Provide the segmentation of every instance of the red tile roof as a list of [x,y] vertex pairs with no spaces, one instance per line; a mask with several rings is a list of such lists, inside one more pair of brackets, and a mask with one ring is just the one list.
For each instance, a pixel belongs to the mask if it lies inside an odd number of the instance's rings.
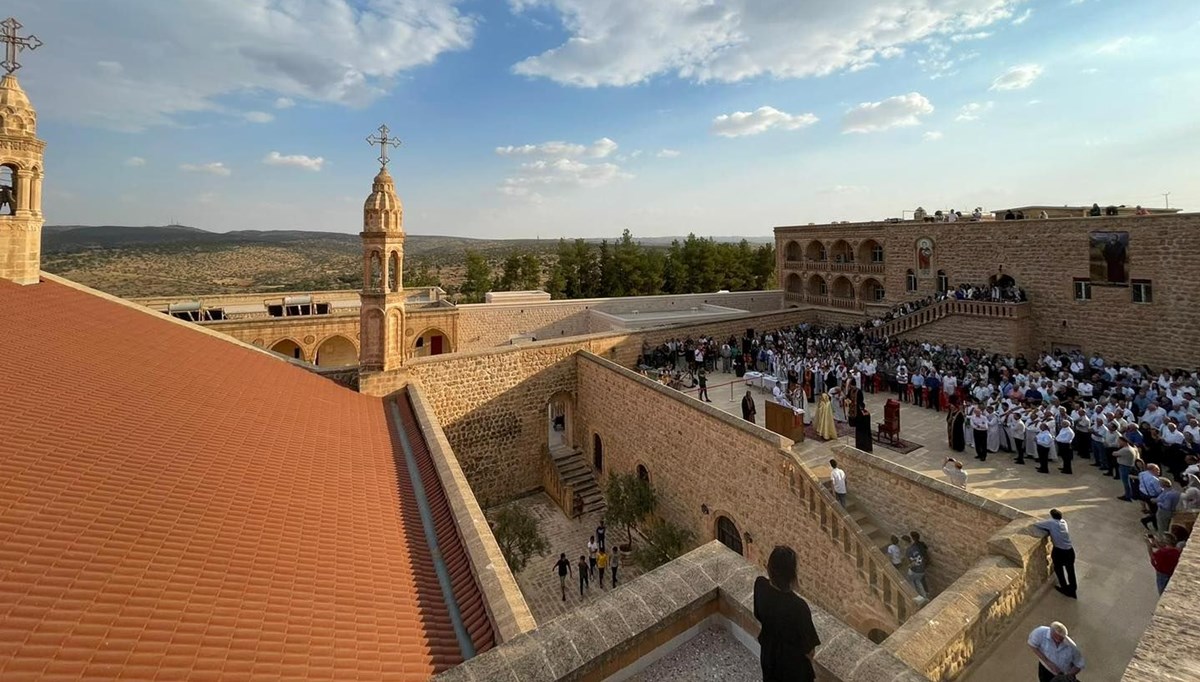
[[462,660],[415,506],[399,492],[408,489],[382,400],[353,392],[278,359],[51,280],[25,288],[0,279],[0,680],[102,678],[157,679],[424,679]]

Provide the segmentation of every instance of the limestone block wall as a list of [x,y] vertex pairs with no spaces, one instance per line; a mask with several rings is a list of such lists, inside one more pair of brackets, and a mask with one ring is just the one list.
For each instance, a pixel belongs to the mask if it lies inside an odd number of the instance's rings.
[[578,429],[589,443],[598,434],[603,443],[604,465],[601,480],[610,472],[633,473],[639,465],[646,467],[659,499],[660,515],[693,531],[701,543],[715,538],[717,518],[724,516],[732,520],[742,535],[747,559],[763,566],[775,544],[787,544],[796,550],[800,564],[800,593],[865,634],[874,627],[890,633],[899,624],[873,592],[850,554],[821,528],[826,516],[809,514],[789,475],[809,475],[794,469],[795,460],[783,448],[790,441],[597,358],[581,354],[578,360]]
[[925,341],[946,345],[952,345],[1014,355],[1020,353],[1031,354],[1035,352],[1031,339],[1031,318],[1001,318],[973,317],[953,314],[899,334],[898,338],[910,341]]
[[1200,598],[1200,543],[1191,540],[1187,545],[1165,592],[1160,598],[1150,624],[1138,644],[1131,662],[1121,678],[1122,682],[1189,682],[1200,678],[1200,639],[1194,637],[1200,626],[1195,606]]
[[[841,239],[855,249],[869,242],[879,242],[884,248],[883,274],[846,274],[856,283],[869,276],[882,277],[888,303],[928,296],[936,291],[938,270],[945,272],[950,284],[987,282],[992,275],[1010,275],[1029,295],[1032,304],[1031,343],[1037,350],[1059,345],[1075,346],[1116,359],[1159,366],[1196,366],[1200,355],[1192,341],[1200,332],[1200,309],[1194,303],[1195,292],[1200,290],[1200,268],[1195,266],[1193,254],[1200,252],[1200,213],[1164,215],[982,222],[930,223],[911,222],[782,227],[776,228],[777,251],[785,254],[790,242],[797,242],[792,251],[805,254],[811,245],[824,243],[830,250]],[[1131,278],[1152,282],[1153,303],[1132,303],[1129,288],[1094,286],[1091,301],[1074,301],[1073,278],[1089,278],[1089,233],[1095,231],[1124,231],[1129,233],[1128,267]],[[781,259],[780,281],[803,288],[814,275],[831,281],[836,273],[805,262]],[[916,241],[922,238],[933,239],[934,251],[928,275],[918,275],[916,292],[906,292],[906,270],[917,272]],[[1154,343],[1130,344],[1131,330],[1141,338],[1152,338]]]
[[971,494],[887,460],[840,444],[834,448],[838,465],[846,471],[849,494],[884,532],[900,536],[911,531],[918,531],[930,549],[932,561],[926,581],[934,591],[942,591],[963,575],[982,557],[988,555],[988,538],[1015,519],[1028,517],[1021,512],[981,496]]

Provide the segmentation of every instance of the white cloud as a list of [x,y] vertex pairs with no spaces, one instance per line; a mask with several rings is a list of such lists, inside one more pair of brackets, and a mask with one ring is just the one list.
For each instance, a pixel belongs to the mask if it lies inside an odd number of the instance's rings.
[[985,31],[980,31],[971,33],[957,34],[950,37],[951,42],[956,43],[984,39],[990,37],[993,33]]
[[1097,47],[1093,50],[1094,54],[1103,55],[1110,55],[1120,53],[1134,41],[1130,36],[1123,36],[1107,42]]
[[515,156],[528,155],[555,157],[577,157],[604,158],[609,156],[618,148],[618,144],[609,138],[605,137],[597,140],[590,145],[586,145],[556,141],[551,141],[538,144],[528,144],[517,146],[509,145],[495,148],[495,153],[502,156]]
[[994,102],[989,101],[983,103],[973,102],[963,105],[955,119],[956,121],[965,122],[978,120],[983,114],[991,110],[994,106]]
[[275,109],[287,109],[295,106],[295,100],[291,98],[287,97],[280,97],[275,100],[274,105]]
[[323,157],[312,157],[305,155],[283,155],[276,151],[271,151],[261,162],[267,165],[296,167],[315,172],[320,171],[325,161]]
[[1033,14],[1033,8],[1027,8],[1020,16],[1012,20],[1012,25],[1019,25],[1023,24],[1030,19]]
[[223,162],[212,162],[200,164],[181,164],[179,168],[184,171],[188,172],[203,173],[212,175],[225,177],[232,174],[232,170],[226,166]]
[[633,85],[664,74],[690,80],[732,82],[763,75],[781,78],[821,76],[856,68],[901,54],[905,47],[929,38],[975,33],[999,21],[1011,19],[1021,0],[896,0],[886,3],[799,0],[784,3],[749,0],[650,2],[642,0],[509,0],[514,11],[549,10],[556,13],[568,37],[562,44],[518,62],[513,68],[516,73],[583,87]]
[[[38,51],[37,77],[26,84],[42,116],[122,130],[140,130],[149,126],[178,124],[185,114],[227,111],[224,97],[251,91],[282,97],[350,105],[365,105],[387,91],[398,74],[435,61],[442,54],[470,46],[478,20],[459,11],[462,0],[209,0],[202,2],[166,2],[146,0],[64,3],[24,0],[18,2],[21,21],[66,49]],[[105,64],[80,69],[80,55],[105,54]]]
[[818,193],[823,194],[852,194],[864,192],[869,188],[859,185],[834,185],[834,186],[818,190]]
[[142,157],[137,156],[133,156],[128,158],[124,162],[126,166],[133,167],[140,167],[146,165],[146,160]]
[[1002,91],[1024,89],[1033,84],[1043,71],[1043,67],[1036,64],[1025,64],[1012,67],[994,79],[990,89]]
[[682,155],[679,150],[667,149],[662,149],[656,154],[657,158],[662,158],[666,159],[677,158]]
[[847,111],[842,120],[842,130],[846,133],[867,133],[881,131],[896,127],[919,125],[921,116],[931,114],[935,109],[927,98],[915,91],[904,95],[894,96],[878,102],[864,102]]
[[1037,105],[1041,103],[1041,99],[1032,99],[1027,102],[1027,105],[1032,106]]
[[242,114],[246,121],[253,123],[265,124],[274,120],[274,116],[269,113],[258,111],[252,111]]
[[710,130],[717,135],[730,138],[760,134],[774,128],[786,130],[797,130],[814,124],[819,120],[813,113],[788,114],[769,106],[763,106],[752,112],[744,112],[740,111],[715,117]]
[[942,139],[943,133],[939,131],[928,131],[923,134],[922,139],[925,141],[936,141]]

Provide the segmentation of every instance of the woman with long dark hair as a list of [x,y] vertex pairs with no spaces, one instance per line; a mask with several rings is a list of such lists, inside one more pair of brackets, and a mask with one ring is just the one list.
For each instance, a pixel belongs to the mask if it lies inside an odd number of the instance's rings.
[[754,587],[754,615],[762,626],[758,639],[761,648],[760,659],[764,681],[812,682],[816,679],[812,663],[815,648],[821,644],[811,617],[811,611],[806,601],[794,592],[797,582],[797,561],[795,551],[786,546],[776,546],[769,557],[767,566],[768,576],[757,578]]

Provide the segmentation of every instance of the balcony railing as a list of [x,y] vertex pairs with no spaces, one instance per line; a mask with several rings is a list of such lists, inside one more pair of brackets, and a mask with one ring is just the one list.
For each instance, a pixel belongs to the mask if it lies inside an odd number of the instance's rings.
[[946,299],[917,310],[902,317],[890,320],[868,332],[875,335],[893,336],[906,332],[950,315],[956,315],[1002,319],[1020,319],[1028,317],[1030,313],[1030,306],[1028,302],[1016,303]]
[[784,295],[785,301],[819,306],[839,308],[849,310],[864,310],[864,303],[852,297],[839,297],[826,294],[817,294],[787,291]]
[[835,272],[869,274],[884,274],[886,265],[882,262],[865,262],[855,261],[843,262],[804,259],[800,260],[784,260],[784,267],[790,270],[795,270],[821,272]]

